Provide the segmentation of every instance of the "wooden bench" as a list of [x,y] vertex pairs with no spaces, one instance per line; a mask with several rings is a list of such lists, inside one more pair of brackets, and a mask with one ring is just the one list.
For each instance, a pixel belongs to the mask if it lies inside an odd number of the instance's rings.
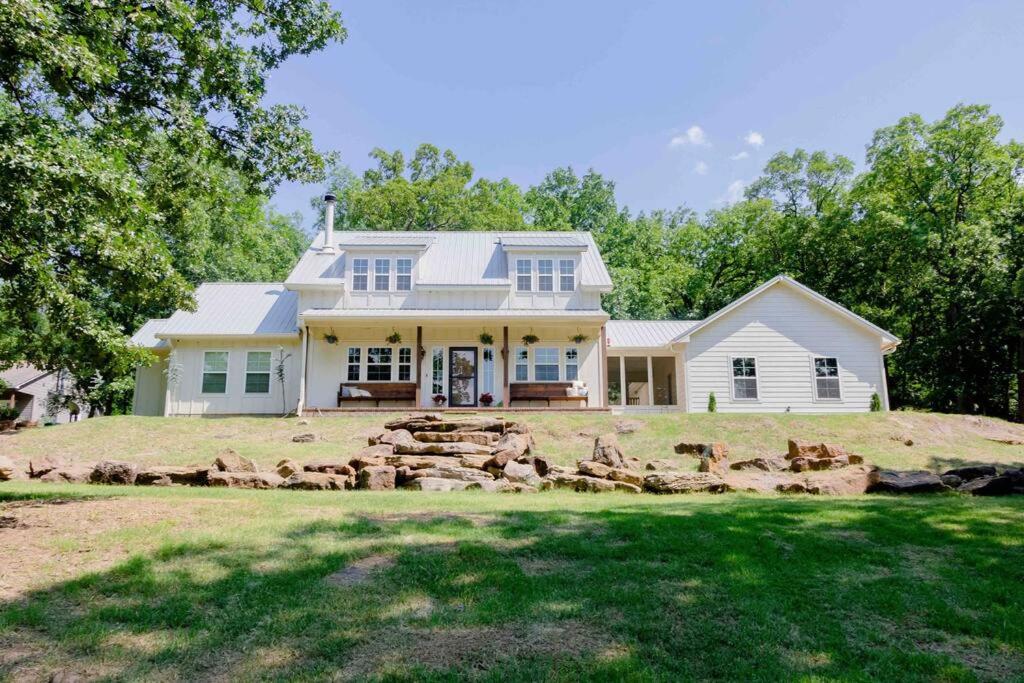
[[[381,401],[415,401],[416,393],[416,384],[412,382],[370,382],[368,383],[342,383],[337,396],[338,406],[341,407],[343,403],[356,402],[375,402],[379,408]],[[368,392],[371,396],[344,396],[342,391],[346,387],[352,389],[360,389]]]
[[568,396],[566,392],[571,383],[567,382],[538,382],[534,383],[513,383],[509,384],[510,401],[546,401],[549,408],[553,401],[560,402],[567,401],[579,403],[581,407],[586,405],[587,397],[583,396]]

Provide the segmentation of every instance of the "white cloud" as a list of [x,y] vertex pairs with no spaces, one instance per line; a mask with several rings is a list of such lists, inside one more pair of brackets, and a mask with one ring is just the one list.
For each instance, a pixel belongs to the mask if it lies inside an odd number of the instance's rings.
[[693,173],[700,175],[706,175],[709,170],[709,166],[703,161],[698,161],[693,169]]
[[727,186],[725,195],[718,200],[718,203],[723,204],[735,204],[743,199],[743,193],[746,187],[746,183],[742,180],[735,180]]
[[764,145],[765,140],[762,134],[756,131],[752,131],[744,138],[746,143],[756,148],[759,148]]
[[745,150],[731,156],[730,159],[736,161],[745,159],[749,157],[749,153]]
[[684,134],[673,136],[668,147],[673,148],[687,145],[702,146],[709,146],[705,133],[700,126],[694,125],[686,130]]

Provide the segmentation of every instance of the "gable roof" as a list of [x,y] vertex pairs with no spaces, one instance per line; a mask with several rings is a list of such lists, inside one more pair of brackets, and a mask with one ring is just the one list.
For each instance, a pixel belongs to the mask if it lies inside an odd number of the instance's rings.
[[158,319],[149,319],[131,338],[132,345],[155,350],[169,347],[168,341],[155,337],[161,331],[169,319],[167,318],[162,318]]
[[[297,321],[297,293],[286,290],[282,283],[205,283],[195,290],[196,310],[192,312],[178,310],[151,334],[158,339],[205,336],[290,336],[298,334]],[[144,325],[135,335],[143,338]]]
[[0,371],[0,379],[6,384],[8,389],[17,391],[49,375],[53,372],[39,369],[28,363],[19,363],[6,370]]
[[450,287],[511,287],[505,249],[564,249],[581,252],[580,288],[611,288],[611,278],[590,232],[542,232],[421,231],[415,232],[381,231],[335,232],[336,253],[323,253],[324,233],[319,232],[284,283],[288,288],[343,286],[350,259],[349,251],[362,251],[379,247],[383,250],[394,248],[406,249],[418,247],[423,250],[419,259],[416,286],[424,289]]
[[858,325],[867,329],[880,337],[883,351],[891,351],[902,342],[898,337],[866,320],[848,309],[816,292],[792,278],[784,275],[778,275],[740,297],[672,340],[674,342],[683,342],[721,318],[732,312],[771,288],[780,285],[786,286]]
[[606,335],[608,347],[613,349],[630,348],[658,348],[667,346],[677,337],[701,322],[697,320],[660,320],[656,321],[634,320],[609,320],[606,324]]

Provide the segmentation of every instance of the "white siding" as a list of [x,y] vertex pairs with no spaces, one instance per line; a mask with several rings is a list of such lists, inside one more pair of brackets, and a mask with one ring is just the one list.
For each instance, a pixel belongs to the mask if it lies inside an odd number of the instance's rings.
[[[685,347],[688,409],[695,412],[705,412],[710,392],[715,391],[718,409],[722,412],[783,412],[788,408],[794,412],[863,412],[869,410],[871,394],[877,392],[885,403],[880,340],[878,336],[784,285],[771,288],[698,332]],[[813,356],[837,357],[840,368],[842,399],[838,401],[818,401],[814,396],[812,361]],[[751,356],[757,358],[759,397],[757,401],[734,401],[731,396],[731,360],[732,356]]]
[[164,416],[164,404],[166,396],[166,374],[167,364],[166,357],[157,360],[148,366],[139,365],[136,369],[136,373],[133,402],[133,414],[147,416]]

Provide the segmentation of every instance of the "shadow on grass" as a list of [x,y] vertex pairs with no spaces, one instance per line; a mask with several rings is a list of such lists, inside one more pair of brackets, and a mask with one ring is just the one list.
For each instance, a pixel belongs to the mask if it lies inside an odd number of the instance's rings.
[[995,467],[1000,472],[1006,469],[1013,469],[1024,468],[1024,461],[1004,462],[993,462],[978,458],[962,458],[931,456],[927,468],[927,470],[941,474],[951,469],[969,466],[990,465]]
[[[0,641],[12,653],[0,666],[0,677],[51,673],[56,661],[79,674],[117,679],[298,678],[432,680],[471,677],[486,680],[634,680],[842,678],[921,679],[1007,679],[1024,671],[1024,552],[1020,540],[1024,503],[947,497],[837,500],[736,497],[627,503],[595,511],[420,512],[355,515],[287,526],[244,542],[196,540],[165,545],[155,552],[0,606]],[[324,580],[345,566],[371,568],[340,584]]]

